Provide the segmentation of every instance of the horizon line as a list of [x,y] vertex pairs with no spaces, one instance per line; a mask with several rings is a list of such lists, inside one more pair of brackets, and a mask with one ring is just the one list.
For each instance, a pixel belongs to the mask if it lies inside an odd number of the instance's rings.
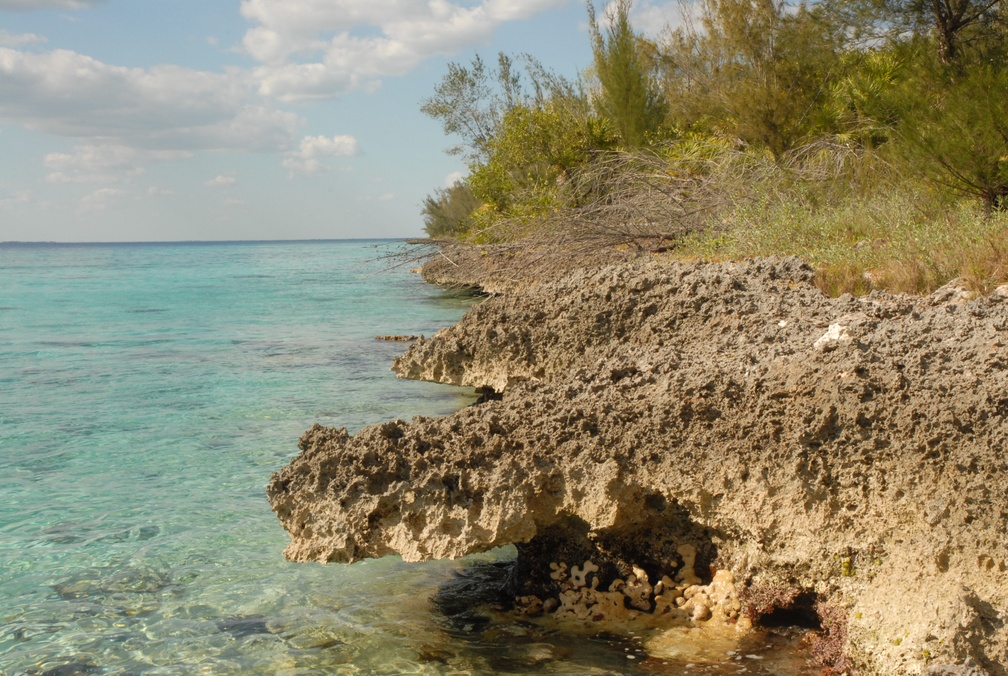
[[402,237],[351,237],[347,238],[317,238],[295,239],[219,239],[197,240],[178,240],[96,241],[18,240],[0,241],[0,246],[75,246],[116,245],[147,245],[210,244],[261,244],[343,242],[391,242],[395,241],[412,242],[418,242],[424,238]]

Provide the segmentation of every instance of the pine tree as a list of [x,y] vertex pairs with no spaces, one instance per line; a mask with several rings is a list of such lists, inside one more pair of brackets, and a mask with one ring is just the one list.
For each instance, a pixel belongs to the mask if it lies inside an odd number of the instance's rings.
[[639,147],[647,144],[648,140],[662,125],[666,116],[666,108],[662,95],[653,78],[645,69],[639,47],[639,38],[633,30],[629,20],[631,0],[618,0],[603,18],[607,24],[604,35],[598,24],[594,6],[589,2],[588,11],[595,70],[600,86],[596,99],[596,105],[600,113],[612,122],[626,146]]

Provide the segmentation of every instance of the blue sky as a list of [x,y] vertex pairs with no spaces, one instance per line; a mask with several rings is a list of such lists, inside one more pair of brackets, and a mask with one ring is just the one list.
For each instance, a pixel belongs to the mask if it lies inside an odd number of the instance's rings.
[[[532,54],[553,70],[570,77],[591,64],[584,3],[579,0],[155,0],[0,0],[0,241],[130,241],[405,237],[422,235],[420,208],[424,196],[466,169],[459,159],[442,152],[452,142],[418,109],[452,61],[468,62],[477,52],[492,62],[499,51]],[[634,8],[635,27],[655,34],[678,13],[678,2],[638,1]]]

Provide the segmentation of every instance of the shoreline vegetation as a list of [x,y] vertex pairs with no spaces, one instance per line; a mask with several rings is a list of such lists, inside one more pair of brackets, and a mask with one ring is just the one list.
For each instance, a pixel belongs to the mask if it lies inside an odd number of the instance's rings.
[[477,387],[480,401],[450,416],[372,425],[356,434],[317,425],[300,439],[301,454],[270,479],[268,498],[292,540],[285,553],[290,560],[332,562],[396,554],[409,561],[460,556],[512,544],[518,555],[505,592],[517,612],[599,623],[663,622],[668,630],[729,628],[743,636],[753,625],[805,626],[823,673],[1008,675],[1008,397],[1008,7],[1001,1],[838,0],[795,7],[763,0],[703,0],[686,26],[650,41],[632,31],[629,2],[617,1],[601,18],[589,7],[594,64],[577,82],[555,76],[530,57],[453,65],[423,110],[442,123],[469,167],[468,177],[426,199],[423,213],[434,252],[419,270],[427,282],[489,294],[454,326],[413,342],[392,367],[400,377]]
[[453,64],[423,108],[457,144],[448,149],[466,162],[468,175],[425,199],[423,213],[427,235],[482,245],[557,245],[582,251],[622,248],[688,259],[725,260],[774,255],[798,255],[816,269],[816,284],[830,296],[879,290],[927,294],[957,277],[981,294],[1008,280],[1008,5],[1001,0],[952,0],[935,4],[893,0],[838,0],[798,5],[768,0],[702,0],[692,5],[684,25],[650,40],[632,30],[630,2],[619,0],[600,17],[589,7],[594,62],[576,81],[557,76],[529,55],[500,55],[494,68],[478,56],[469,64]]

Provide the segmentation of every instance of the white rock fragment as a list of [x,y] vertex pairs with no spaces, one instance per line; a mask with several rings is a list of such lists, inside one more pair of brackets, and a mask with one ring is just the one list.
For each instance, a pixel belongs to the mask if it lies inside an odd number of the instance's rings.
[[556,614],[557,616],[581,619],[588,619],[590,614],[586,603],[582,593],[572,589],[561,592],[559,596],[560,606]]
[[975,295],[967,286],[966,280],[961,278],[957,278],[952,280],[933,292],[930,297],[931,305],[938,305],[942,304],[953,305],[960,303],[967,302],[973,299]]
[[675,600],[683,596],[682,590],[677,587],[675,582],[668,576],[664,575],[660,581],[654,586],[656,604],[655,613],[660,614],[667,612],[671,609],[675,608]]
[[850,332],[849,327],[838,323],[834,323],[829,326],[825,334],[815,341],[814,348],[820,351],[828,351],[844,345],[848,345],[854,341],[854,337]]
[[663,575],[660,581],[655,586],[655,593],[657,594],[672,593],[676,591],[676,584],[674,580],[667,575]]

